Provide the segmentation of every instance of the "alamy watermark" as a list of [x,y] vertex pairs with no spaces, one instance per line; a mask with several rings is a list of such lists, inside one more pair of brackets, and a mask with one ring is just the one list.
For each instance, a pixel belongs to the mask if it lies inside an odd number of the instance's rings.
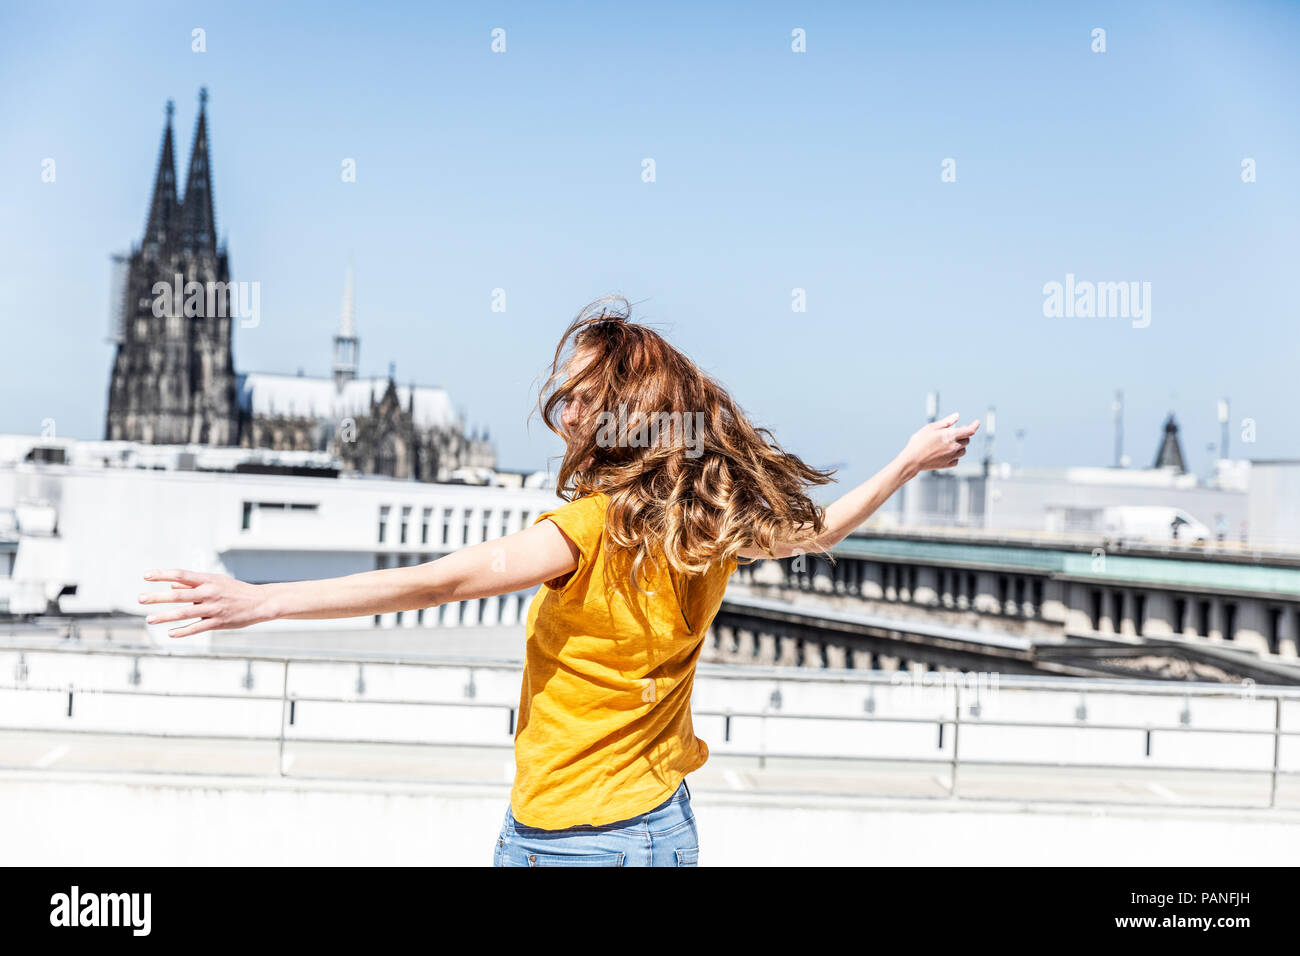
[[158,280],[151,289],[153,294],[152,313],[157,319],[169,316],[200,317],[239,317],[241,328],[254,328],[260,324],[260,282],[228,282],[212,281],[201,283],[195,280],[185,282],[182,274],[176,273],[172,282]]
[[901,668],[890,675],[890,685],[895,688],[906,688],[914,705],[942,703],[952,699],[957,690],[966,692],[962,703],[971,708],[972,716],[978,716],[980,704],[989,702],[996,698],[1000,689],[1000,672],[926,671],[918,674],[907,668]]
[[620,404],[617,413],[602,410],[597,417],[598,429],[595,442],[599,448],[620,447],[647,448],[659,445],[661,441],[672,442],[678,435],[686,449],[685,454],[687,458],[699,458],[703,453],[705,424],[703,411],[689,412],[634,412],[630,423],[627,404]]
[[68,893],[56,893],[51,898],[50,925],[57,927],[130,927],[134,936],[148,936],[151,928],[151,893],[82,893],[77,885],[73,885]]
[[1066,273],[1065,282],[1050,281],[1043,286],[1043,316],[1050,318],[1130,318],[1134,328],[1145,328],[1151,323],[1151,283],[1134,281],[1105,282],[1077,281],[1073,273]]

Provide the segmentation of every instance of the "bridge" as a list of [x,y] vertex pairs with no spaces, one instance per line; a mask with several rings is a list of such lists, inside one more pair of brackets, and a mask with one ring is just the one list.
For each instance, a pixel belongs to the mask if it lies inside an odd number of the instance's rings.
[[950,530],[944,533],[888,532],[855,534],[831,550],[831,558],[811,554],[744,565],[736,573],[710,637],[706,660],[818,667],[990,670],[1070,676],[1120,676],[1288,684],[1300,683],[1295,637],[1300,629],[1300,556],[1182,548],[1108,550],[1101,541],[1032,536],[979,535]]

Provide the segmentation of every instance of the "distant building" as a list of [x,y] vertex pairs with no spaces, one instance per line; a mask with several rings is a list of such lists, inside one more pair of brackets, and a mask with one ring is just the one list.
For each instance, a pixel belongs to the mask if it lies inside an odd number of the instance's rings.
[[[227,250],[217,242],[206,116],[206,92],[202,90],[184,197],[177,193],[170,103],[144,238],[126,259],[127,272],[113,333],[117,347],[110,384],[105,436],[108,440],[174,445],[191,444],[330,453],[342,463],[344,471],[423,481],[445,481],[464,469],[494,470],[497,456],[487,434],[467,433],[446,392],[438,387],[397,386],[391,366],[388,378],[358,378],[359,340],[356,332],[352,273],[349,269],[342,319],[334,341],[334,361],[329,378],[256,373],[238,374],[233,364],[231,322],[241,290],[231,284]],[[159,282],[176,292],[159,296]]]
[[[1090,535],[1100,538],[1142,538],[1155,543],[1196,544],[1197,537],[1185,533],[1188,519],[1204,529],[1201,538],[1239,546],[1249,540],[1266,547],[1300,548],[1300,536],[1287,541],[1266,534],[1268,523],[1261,516],[1248,520],[1248,503],[1253,492],[1249,462],[1221,462],[1215,480],[1205,484],[1187,470],[1173,415],[1167,417],[1152,468],[1074,466],[1062,468],[1022,469],[1005,462],[985,464],[978,469],[926,472],[902,488],[897,513],[880,516],[878,527],[894,522],[903,527],[960,527],[982,532],[1025,532]],[[1133,526],[1140,510],[1145,527]],[[1161,520],[1156,512],[1168,512]]]
[[255,373],[237,375],[242,447],[302,451],[325,450],[338,458],[347,472],[424,481],[448,481],[461,469],[495,470],[496,456],[487,433],[466,435],[446,391],[437,387],[397,385],[391,367],[388,378],[357,378],[359,340],[355,329],[353,278],[349,269],[340,328],[334,339],[334,360],[332,377]]
[[1249,509],[1247,518],[1251,540],[1267,546],[1300,549],[1300,459],[1252,460],[1249,472]]
[[[509,488],[493,480],[427,483],[337,473],[335,457],[318,451],[271,451],[228,446],[168,445],[0,434],[0,615],[138,615],[147,611],[136,602],[142,570],[159,564],[229,574],[250,582],[327,578],[384,568],[423,564],[464,547],[527,529],[538,515],[561,503],[542,475],[507,476]],[[332,623],[276,622],[272,630],[522,625],[532,590]],[[356,642],[358,652],[372,645]]]

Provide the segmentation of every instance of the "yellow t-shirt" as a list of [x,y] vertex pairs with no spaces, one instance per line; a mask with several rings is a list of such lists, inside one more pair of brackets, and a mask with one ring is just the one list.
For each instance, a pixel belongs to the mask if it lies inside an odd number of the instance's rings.
[[511,813],[523,825],[546,829],[561,829],[581,824],[600,825],[637,816],[656,807],[675,792],[684,776],[707,761],[708,746],[694,735],[690,703],[694,672],[705,634],[718,609],[735,560],[695,576],[678,574],[661,557],[641,580],[649,595],[639,593],[631,583],[630,556],[612,555],[606,567],[605,514],[609,498],[602,493],[586,496],[536,518],[555,522],[580,551],[577,569],[567,578],[546,582],[532,601],[527,618],[527,645],[515,742],[516,772],[511,795]]

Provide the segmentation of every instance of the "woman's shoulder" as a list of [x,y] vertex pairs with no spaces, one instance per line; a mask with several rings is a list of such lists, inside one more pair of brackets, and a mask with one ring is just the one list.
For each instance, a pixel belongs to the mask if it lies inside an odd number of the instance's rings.
[[568,537],[586,554],[593,550],[601,538],[606,519],[607,497],[602,493],[593,493],[558,505],[537,515],[534,524],[548,519],[559,525]]
[[561,511],[587,519],[603,523],[609,506],[609,496],[603,492],[593,492],[574,499],[558,507],[555,512]]
[[609,496],[604,492],[597,491],[566,501],[561,501],[551,508],[539,514],[536,520],[540,520],[551,515],[563,512],[569,514],[603,514],[609,506]]

